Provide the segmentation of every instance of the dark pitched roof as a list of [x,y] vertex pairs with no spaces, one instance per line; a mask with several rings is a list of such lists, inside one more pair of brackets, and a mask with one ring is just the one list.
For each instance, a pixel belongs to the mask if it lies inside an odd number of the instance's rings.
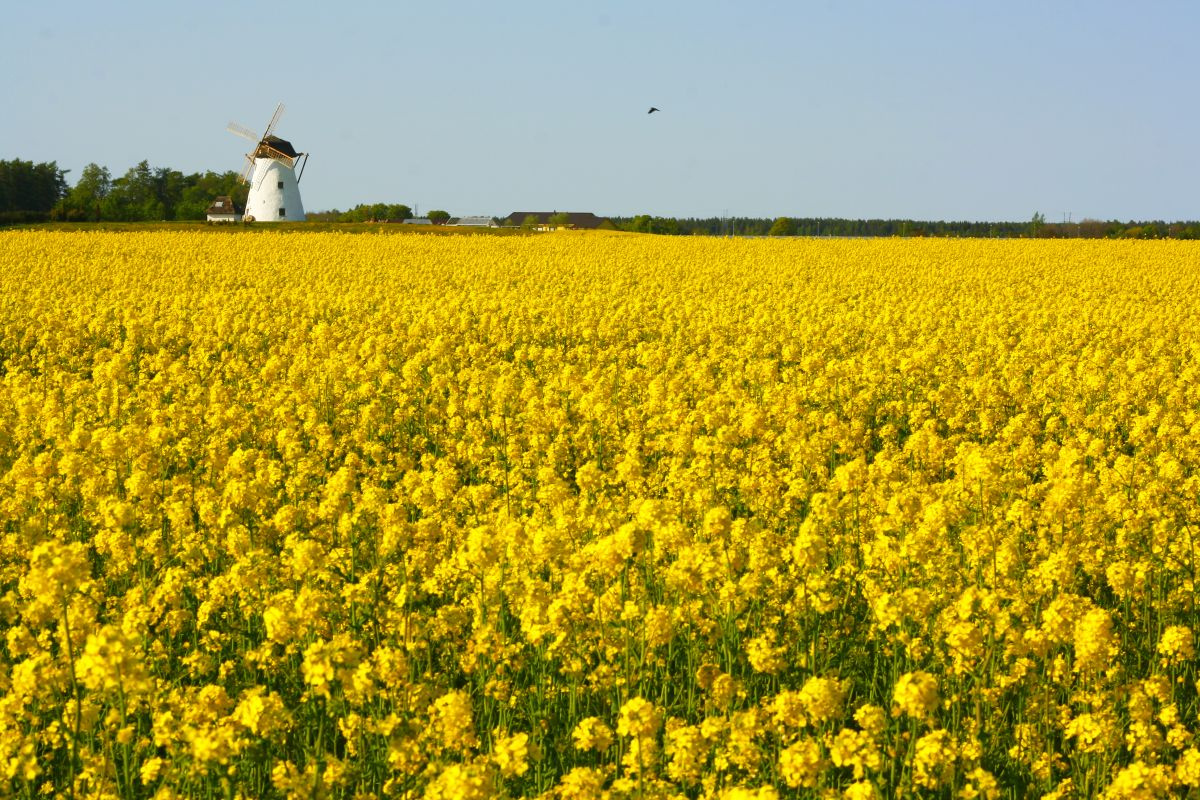
[[299,154],[294,148],[292,144],[288,141],[272,135],[263,139],[256,151],[256,157],[272,157],[271,149],[294,160]]
[[505,218],[510,225],[522,225],[529,217],[534,217],[539,224],[546,224],[551,217],[565,213],[568,219],[566,224],[579,229],[592,229],[597,228],[610,220],[600,217],[590,212],[533,212],[519,211],[512,213]]
[[238,209],[232,200],[230,196],[217,196],[206,210],[206,214],[232,214],[241,213],[241,209]]

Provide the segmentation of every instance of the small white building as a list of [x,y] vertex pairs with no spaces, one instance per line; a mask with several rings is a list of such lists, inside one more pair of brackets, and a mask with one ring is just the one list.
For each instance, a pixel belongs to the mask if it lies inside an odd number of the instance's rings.
[[402,221],[402,224],[413,225],[431,225],[432,223],[429,218],[409,218]]
[[234,223],[242,221],[242,214],[236,207],[231,197],[227,196],[218,196],[206,210],[207,217],[207,221],[212,222],[224,222]]

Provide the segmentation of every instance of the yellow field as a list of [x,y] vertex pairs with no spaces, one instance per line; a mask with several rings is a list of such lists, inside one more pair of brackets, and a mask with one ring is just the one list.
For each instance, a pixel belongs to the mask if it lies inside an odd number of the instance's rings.
[[1195,652],[1197,528],[1200,523],[1200,249],[1170,242],[760,241],[573,234],[497,238],[290,234],[8,232],[0,246],[0,796],[149,797],[760,797],[1162,797],[1200,794]]

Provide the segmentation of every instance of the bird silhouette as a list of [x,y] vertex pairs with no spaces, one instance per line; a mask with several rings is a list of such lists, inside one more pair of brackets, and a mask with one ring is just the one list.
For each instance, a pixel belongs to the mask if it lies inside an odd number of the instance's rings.
[[647,113],[650,114],[660,110],[659,109],[655,107],[651,107]]

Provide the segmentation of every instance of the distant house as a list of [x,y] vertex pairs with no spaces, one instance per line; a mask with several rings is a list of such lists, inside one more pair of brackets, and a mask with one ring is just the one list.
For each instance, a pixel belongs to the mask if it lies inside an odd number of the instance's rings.
[[231,197],[227,196],[218,196],[206,210],[207,217],[207,221],[212,222],[239,222],[242,218],[242,213],[235,205]]
[[410,218],[402,220],[402,224],[415,225],[431,225],[432,223],[429,218]]
[[496,223],[491,217],[481,216],[468,216],[461,217],[451,223],[457,226],[496,227]]
[[[592,229],[613,227],[611,221],[606,218],[600,217],[590,212],[527,212],[519,211],[512,213],[505,218],[505,224],[518,227],[529,223],[537,230],[552,230],[558,227],[564,227],[576,229]],[[564,218],[566,222],[551,222],[551,218]]]

